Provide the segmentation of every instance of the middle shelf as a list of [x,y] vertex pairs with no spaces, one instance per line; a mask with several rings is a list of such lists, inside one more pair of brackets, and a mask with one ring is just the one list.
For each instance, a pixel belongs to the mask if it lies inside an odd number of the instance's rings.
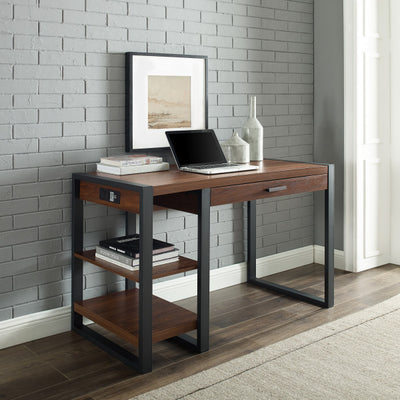
[[[132,271],[95,257],[95,249],[74,253],[74,256],[84,261],[86,261],[119,275],[136,282],[139,282],[139,271]],[[184,257],[180,256],[178,261],[152,267],[152,278],[155,279],[189,271],[197,269],[197,261]]]

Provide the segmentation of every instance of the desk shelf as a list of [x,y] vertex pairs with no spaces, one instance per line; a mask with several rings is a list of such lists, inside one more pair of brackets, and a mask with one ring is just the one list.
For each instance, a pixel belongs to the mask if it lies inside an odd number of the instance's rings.
[[[137,347],[138,347],[139,305],[139,289],[131,289],[122,292],[118,292],[111,294],[74,303],[74,311],[112,332]],[[197,314],[155,296],[152,299],[153,314],[152,325],[152,342],[155,343],[181,334],[196,329],[197,325]]]
[[[80,259],[91,263],[104,269],[124,277],[135,282],[139,282],[139,271],[131,271],[125,268],[118,266],[117,265],[95,257],[95,250],[87,250],[89,251],[78,252],[74,253],[74,256]],[[178,261],[160,265],[153,267],[152,276],[153,279],[169,276],[197,269],[197,261],[184,257],[180,256]]]

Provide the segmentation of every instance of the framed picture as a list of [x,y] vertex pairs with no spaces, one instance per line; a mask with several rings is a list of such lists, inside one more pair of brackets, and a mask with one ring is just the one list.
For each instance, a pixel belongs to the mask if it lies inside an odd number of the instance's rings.
[[165,134],[165,130],[172,130],[203,129],[207,128],[208,111],[207,86],[207,57],[201,56],[194,56],[128,52],[126,56],[126,151],[130,152],[139,149],[169,148]]

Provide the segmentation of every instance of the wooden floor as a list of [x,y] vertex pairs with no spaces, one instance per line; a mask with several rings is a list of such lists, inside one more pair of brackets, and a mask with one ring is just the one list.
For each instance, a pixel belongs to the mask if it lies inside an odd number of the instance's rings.
[[[180,379],[299,333],[381,302],[400,293],[400,266],[388,265],[357,274],[337,271],[335,279],[335,308],[323,309],[301,302],[273,294],[262,289],[242,284],[211,293],[211,316],[210,351],[196,355],[171,340],[154,345],[153,373],[140,375],[78,336],[70,332],[30,342],[0,351],[0,399],[39,400],[59,400],[68,399],[91,400],[122,400]],[[275,275],[269,280],[320,295],[323,287],[321,267],[312,265]],[[196,302],[193,298],[178,303],[194,311]]]

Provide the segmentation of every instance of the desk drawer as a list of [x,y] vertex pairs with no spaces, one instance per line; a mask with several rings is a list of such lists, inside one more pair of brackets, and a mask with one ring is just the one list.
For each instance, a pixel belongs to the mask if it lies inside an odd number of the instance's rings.
[[299,193],[323,190],[327,189],[327,174],[320,175],[267,181],[213,188],[211,190],[211,206],[232,203],[253,200],[273,197]]

